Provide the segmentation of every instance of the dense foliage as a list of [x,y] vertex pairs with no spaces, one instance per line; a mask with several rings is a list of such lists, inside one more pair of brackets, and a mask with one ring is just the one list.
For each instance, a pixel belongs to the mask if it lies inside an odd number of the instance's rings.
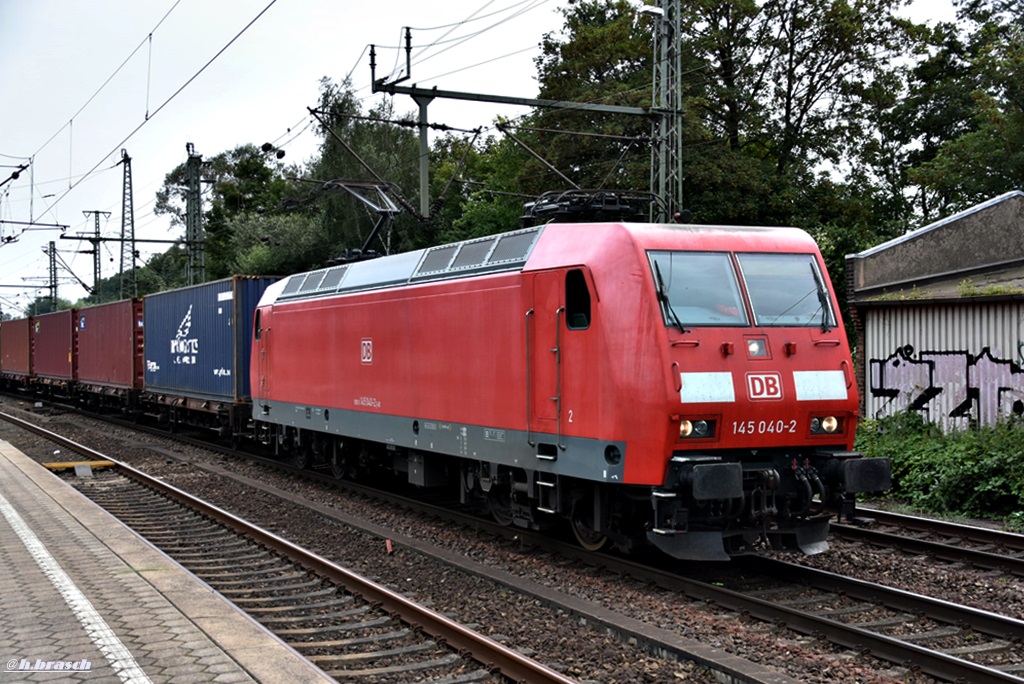
[[[1024,184],[1024,4],[1017,0],[954,0],[957,21],[924,26],[900,17],[904,0],[682,0],[679,5],[681,32],[674,40],[681,60],[683,202],[697,223],[795,225],[811,232],[819,243],[843,300],[845,256]],[[384,254],[516,228],[525,201],[544,191],[569,187],[650,190],[651,118],[571,109],[541,109],[473,136],[448,133],[434,138],[430,154],[431,211],[419,217],[418,146],[414,126],[394,124],[412,116],[395,113],[400,99],[384,97],[367,111],[350,84],[324,78],[320,85],[319,153],[304,164],[289,166],[254,144],[208,156],[203,167],[207,279],[238,272],[276,275],[320,267],[349,250],[363,246],[380,217],[372,206],[357,199],[337,181],[385,180],[402,214],[384,227],[366,248]],[[562,29],[539,37],[542,52],[536,63],[540,98],[647,108],[652,103],[652,46],[659,19],[625,0],[569,0],[561,6]],[[177,245],[151,261],[138,275],[142,293],[184,284],[186,253]],[[158,194],[156,212],[170,215],[176,231],[183,224],[184,168],[172,169]],[[100,286],[103,299],[120,290],[116,276]]]
[[1021,437],[1024,426],[1017,420],[972,430],[942,434],[934,424],[925,422],[918,413],[904,412],[892,417],[864,423],[858,434],[858,448],[869,456],[890,458],[893,470],[893,487],[888,496],[907,502],[916,509],[946,515],[1005,518],[1009,527],[1024,530],[1024,441]]

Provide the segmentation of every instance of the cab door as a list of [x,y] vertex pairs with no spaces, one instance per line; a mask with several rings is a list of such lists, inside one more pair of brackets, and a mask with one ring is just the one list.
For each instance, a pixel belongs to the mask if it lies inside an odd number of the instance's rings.
[[[560,389],[561,344],[560,334],[561,324],[564,313],[564,273],[560,271],[539,272],[532,276],[531,291],[531,308],[527,313],[528,437],[531,444],[537,441],[535,433],[559,434],[561,402]],[[552,438],[545,435],[541,441],[550,442]]]
[[253,347],[257,377],[251,378],[252,390],[255,399],[270,399],[270,361],[269,357],[270,349],[270,324],[272,317],[272,307],[257,308],[254,316]]
[[[587,415],[596,415],[585,387],[590,365],[595,357],[594,338],[588,331],[591,327],[592,305],[587,269],[578,267],[563,270],[537,273],[532,277],[532,308],[527,315],[529,407],[529,432],[531,444],[538,442],[538,456],[543,458],[544,454],[556,455],[558,450],[565,448],[563,437],[567,430],[573,430],[574,412],[584,408]],[[549,435],[535,440],[534,432]]]

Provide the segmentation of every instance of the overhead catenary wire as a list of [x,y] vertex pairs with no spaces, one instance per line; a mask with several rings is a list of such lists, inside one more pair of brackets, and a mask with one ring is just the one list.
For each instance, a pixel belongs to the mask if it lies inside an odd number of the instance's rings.
[[120,148],[172,101],[197,78],[222,54],[232,45],[275,4],[278,0],[271,0],[268,4],[198,70],[154,110],[150,117],[143,120],[93,166],[83,177],[73,184],[47,209],[47,213],[76,187],[87,178],[108,158]]
[[[176,0],[171,7],[163,16],[149,33],[99,87],[74,114],[70,117],[69,122],[59,129],[36,150],[32,157],[36,156],[66,128],[71,124],[106,87],[135,55],[147,42],[151,42],[153,33],[161,26],[182,0]],[[147,85],[147,99],[148,97],[148,83]],[[148,110],[148,99],[147,101],[147,112]]]
[[[91,136],[92,130],[86,132],[85,119],[78,115],[75,128],[79,129],[75,138],[77,143],[74,150],[77,153],[69,161],[69,166],[73,167],[73,161],[77,159],[78,167],[74,172],[67,175],[71,180],[64,179],[64,182],[68,189],[75,191],[75,198],[84,190],[87,190],[86,183],[89,179],[94,178],[102,173],[102,167],[106,162],[101,162],[82,175],[81,171],[87,168],[86,162],[92,162],[97,158],[92,156],[95,152],[84,153],[81,141],[87,137]],[[160,53],[155,55],[150,52],[151,66],[158,69],[155,71],[150,71],[146,76],[152,76],[152,81],[147,81],[146,102],[146,114],[145,119],[153,118],[156,112],[160,111],[157,106],[163,98],[163,94],[160,89],[159,64],[161,60]],[[300,136],[309,131],[313,123],[309,122],[304,126],[298,122],[293,126],[283,132],[276,139],[275,145],[280,147],[285,145],[294,144],[293,141]],[[501,9],[496,9],[497,3],[491,3],[486,12],[475,14],[471,21],[477,26],[482,26],[484,21],[492,21],[495,16],[501,17],[507,15],[510,10],[509,8]],[[432,47],[422,49],[426,50],[420,53],[420,57],[428,57],[430,52],[439,50],[443,46],[462,41],[468,40],[468,37],[455,35],[461,32],[457,29],[452,33],[441,43],[434,43]],[[54,205],[41,220],[47,220],[51,217],[59,216],[69,206],[68,201],[74,201],[74,198],[68,198],[67,193],[63,193]],[[136,116],[144,112],[140,111],[141,107],[132,107],[132,117],[117,131],[115,137],[119,138],[128,133],[129,135],[123,139],[128,140],[135,131],[129,132],[129,129],[143,117]],[[171,22],[169,22],[163,26],[154,34],[147,34],[143,42],[152,50],[161,50],[160,42],[166,33],[167,27]],[[511,10],[513,11],[536,4],[533,0],[524,0],[513,4]],[[99,103],[102,103],[104,98],[110,95],[111,86],[107,85],[107,90],[99,94],[104,97],[100,97],[88,106],[92,107]],[[137,66],[140,66],[140,61],[141,55],[137,53],[133,56],[134,62],[128,67],[133,69]],[[498,57],[479,61],[477,66],[486,65],[502,57]],[[468,22],[460,22],[446,27],[437,27],[446,30],[452,26],[465,26]],[[52,189],[39,192],[36,195],[37,200],[40,195],[52,192],[53,186],[48,186]],[[135,89],[137,104],[141,104],[137,99],[141,93],[141,88]],[[159,95],[154,102],[149,101],[151,94]],[[48,152],[53,152],[56,146],[51,143]],[[168,111],[174,110],[178,103],[175,103],[175,107],[168,107]],[[159,112],[166,118],[169,112]],[[522,50],[510,54],[518,54],[526,50]],[[472,35],[479,37],[480,31]],[[176,12],[180,15],[181,11],[180,7]],[[37,206],[37,210],[46,204],[44,204]],[[151,217],[145,217],[144,220],[149,221]],[[54,199],[49,199],[45,202],[52,202]],[[137,134],[134,140],[138,140],[139,136]],[[189,70],[183,77],[193,70]],[[184,99],[179,97],[178,102]],[[136,215],[139,219],[144,217]],[[157,41],[157,46],[152,44]],[[65,175],[59,173],[53,175]],[[262,142],[259,139],[255,142]],[[278,7],[282,6],[279,2]],[[154,89],[150,90],[151,85]],[[254,11],[259,8],[253,8]],[[308,137],[312,137],[311,133]],[[160,126],[163,124],[156,124]]]
[[[549,0],[526,0],[485,16],[490,17],[514,9],[520,5],[527,4],[525,8],[517,10],[513,14],[474,32],[448,40],[445,40],[455,29],[468,23],[481,11],[493,4],[493,0],[476,11],[463,21],[438,28],[451,28],[438,39],[416,49],[410,59],[416,64],[422,64],[460,45],[549,2]],[[396,63],[388,77],[393,77],[397,70],[398,57],[396,54]],[[473,68],[494,60],[486,60],[465,68]],[[429,51],[442,45],[446,47],[429,54],[425,54]],[[402,46],[393,48],[400,52],[406,48]]]

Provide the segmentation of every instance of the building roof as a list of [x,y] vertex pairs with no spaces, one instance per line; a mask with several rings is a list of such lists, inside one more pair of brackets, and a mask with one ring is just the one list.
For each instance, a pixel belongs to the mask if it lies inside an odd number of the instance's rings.
[[1013,191],[859,253],[847,256],[849,284],[848,291],[852,304],[863,305],[879,302],[955,299],[969,297],[1024,296],[1024,192]]

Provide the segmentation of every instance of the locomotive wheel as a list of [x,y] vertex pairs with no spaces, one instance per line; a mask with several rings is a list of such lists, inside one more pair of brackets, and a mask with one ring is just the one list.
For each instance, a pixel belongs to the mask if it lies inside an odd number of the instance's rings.
[[334,449],[330,461],[332,476],[338,480],[352,477],[352,470],[349,464],[347,444],[342,443],[337,443]]
[[292,453],[291,462],[294,467],[301,470],[305,470],[310,466],[311,460],[311,452],[309,447],[304,445],[296,445]]
[[511,503],[511,493],[506,489],[501,487],[495,486],[488,493],[488,506],[492,516],[499,525],[506,526],[511,526],[513,522],[513,517]]
[[[577,511],[581,507],[578,502],[574,506],[570,521],[573,534],[581,547],[588,551],[595,552],[603,549],[609,540],[606,535],[594,529],[591,516],[580,515]],[[592,510],[592,506],[589,501],[584,500],[582,508]]]

